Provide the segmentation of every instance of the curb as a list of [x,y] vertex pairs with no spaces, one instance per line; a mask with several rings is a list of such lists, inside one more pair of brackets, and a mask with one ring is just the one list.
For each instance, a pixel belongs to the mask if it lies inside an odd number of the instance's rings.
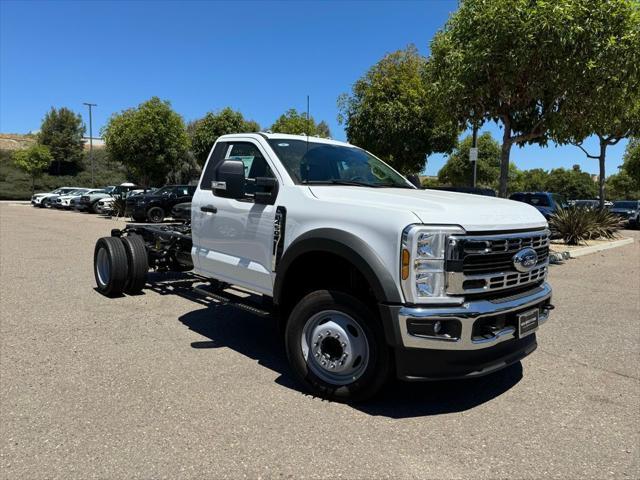
[[634,242],[634,238],[622,238],[624,239],[617,240],[604,244],[584,247],[567,252],[570,258],[577,258],[582,256],[591,254],[619,247],[630,244]]

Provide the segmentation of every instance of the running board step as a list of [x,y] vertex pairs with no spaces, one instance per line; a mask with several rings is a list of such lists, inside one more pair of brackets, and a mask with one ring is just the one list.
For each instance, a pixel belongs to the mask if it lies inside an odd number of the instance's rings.
[[222,289],[210,284],[200,284],[193,287],[193,291],[204,297],[217,301],[225,305],[229,305],[262,317],[270,316],[273,313],[267,309],[258,307],[253,299],[261,299],[261,296],[231,287],[224,285],[226,288]]

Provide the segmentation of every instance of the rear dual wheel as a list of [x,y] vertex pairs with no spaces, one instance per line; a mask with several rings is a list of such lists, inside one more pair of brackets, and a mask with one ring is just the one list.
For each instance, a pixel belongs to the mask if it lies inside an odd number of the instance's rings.
[[137,235],[131,235],[124,237],[103,237],[97,241],[94,252],[94,273],[98,291],[106,296],[113,297],[121,295],[122,293],[135,294],[140,292],[144,286],[148,269],[148,262],[146,250],[143,239]]

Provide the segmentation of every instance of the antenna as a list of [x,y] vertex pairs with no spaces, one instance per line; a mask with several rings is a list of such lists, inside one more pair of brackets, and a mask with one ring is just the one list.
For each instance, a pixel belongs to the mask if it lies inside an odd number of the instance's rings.
[[307,119],[306,138],[306,149],[308,153],[309,144],[309,140],[310,122],[310,111],[309,113],[310,107],[310,98],[308,94],[307,97],[307,116],[306,121]]

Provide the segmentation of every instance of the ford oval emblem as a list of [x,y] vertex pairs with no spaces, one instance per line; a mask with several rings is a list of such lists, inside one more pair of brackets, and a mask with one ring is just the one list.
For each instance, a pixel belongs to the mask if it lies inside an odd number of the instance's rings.
[[532,248],[524,248],[516,253],[513,257],[513,263],[514,267],[518,272],[525,273],[531,271],[537,264],[538,260],[538,256],[536,251]]

